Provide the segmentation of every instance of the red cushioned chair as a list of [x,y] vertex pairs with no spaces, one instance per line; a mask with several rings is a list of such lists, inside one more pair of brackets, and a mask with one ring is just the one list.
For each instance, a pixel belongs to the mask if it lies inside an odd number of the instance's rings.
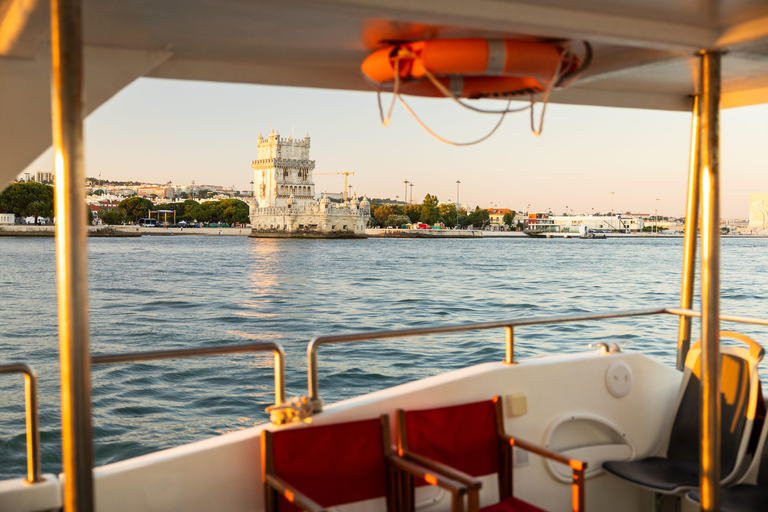
[[262,476],[265,486],[265,508],[267,512],[304,510],[318,512],[328,507],[382,497],[386,497],[386,511],[393,512],[401,509],[401,486],[404,472],[427,480],[448,490],[459,500],[467,493],[466,486],[392,454],[388,415],[383,415],[378,418],[360,421],[319,426],[305,426],[273,432],[267,431],[262,432]]
[[[488,512],[539,512],[543,510],[513,496],[512,448],[520,448],[570,466],[573,470],[573,512],[584,512],[584,473],[586,463],[570,459],[507,435],[504,430],[502,400],[497,396],[491,400],[435,409],[412,411],[397,410],[397,431],[398,451],[400,456],[466,485],[468,490],[468,512],[480,510]],[[479,491],[482,483],[475,477],[498,473],[500,503],[479,509]],[[413,477],[408,477],[410,485],[403,485],[404,503],[413,510]]]

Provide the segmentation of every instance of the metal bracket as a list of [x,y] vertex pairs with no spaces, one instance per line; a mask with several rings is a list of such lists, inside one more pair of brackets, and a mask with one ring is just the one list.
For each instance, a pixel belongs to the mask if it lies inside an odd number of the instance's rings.
[[273,405],[266,408],[266,412],[270,413],[270,419],[272,423],[279,425],[294,422],[301,421],[313,415],[313,407],[309,400],[305,395],[300,397],[294,397],[282,403]]

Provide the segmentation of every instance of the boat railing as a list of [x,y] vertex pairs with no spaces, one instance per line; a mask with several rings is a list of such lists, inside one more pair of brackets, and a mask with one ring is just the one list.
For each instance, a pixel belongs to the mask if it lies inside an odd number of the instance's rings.
[[27,468],[27,482],[32,483],[38,483],[43,481],[41,473],[40,438],[39,429],[38,396],[37,388],[38,384],[36,373],[30,366],[24,363],[12,363],[10,364],[0,365],[0,374],[4,374],[23,373],[25,381],[25,404],[26,426]]
[[[523,318],[500,321],[462,324],[406,329],[377,331],[339,335],[318,336],[312,339],[307,348],[308,372],[308,400],[315,413],[322,411],[323,403],[319,393],[317,354],[320,346],[324,345],[416,336],[457,333],[470,331],[499,329],[504,328],[506,332],[506,350],[504,363],[511,365],[515,364],[514,353],[514,334],[517,327],[600,320],[644,316],[663,315],[667,314],[685,317],[700,317],[701,313],[693,310],[680,308],[658,308],[653,309],[611,312],[569,316]],[[768,326],[768,320],[737,316],[721,315],[721,321],[743,323]]]

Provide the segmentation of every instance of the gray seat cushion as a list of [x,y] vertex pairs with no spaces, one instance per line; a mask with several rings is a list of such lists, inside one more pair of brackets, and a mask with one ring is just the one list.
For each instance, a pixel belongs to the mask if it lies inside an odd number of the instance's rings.
[[697,488],[699,484],[699,468],[697,462],[669,459],[658,457],[650,457],[645,459],[634,461],[609,461],[604,463],[603,467],[606,471],[638,485],[653,489],[663,493],[673,493],[685,489]]

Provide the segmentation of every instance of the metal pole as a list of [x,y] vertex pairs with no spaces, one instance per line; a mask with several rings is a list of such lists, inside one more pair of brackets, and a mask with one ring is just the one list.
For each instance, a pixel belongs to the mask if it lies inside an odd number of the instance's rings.
[[404,180],[405,188],[405,192],[404,199],[406,207],[407,207],[408,203],[408,186],[409,182],[406,178],[406,180]]
[[701,197],[702,217],[702,269],[701,284],[702,320],[701,387],[701,459],[700,464],[701,510],[708,512],[719,511],[720,449],[720,421],[721,415],[719,393],[720,388],[719,333],[720,241],[719,212],[719,111],[721,76],[721,53],[717,51],[702,51],[701,58],[701,153],[702,177]]
[[55,175],[56,221],[56,248],[59,314],[60,359],[62,406],[62,454],[64,475],[64,510],[68,512],[89,512],[93,510],[93,451],[91,425],[90,371],[87,284],[87,235],[84,185],[82,112],[83,67],[82,60],[82,23],[81,0],[51,0],[52,46],[52,117]]
[[457,200],[456,204],[457,214],[457,220],[458,218],[458,212],[460,205],[459,192],[460,180],[458,180],[456,181],[457,187]]
[[[700,109],[701,105],[698,94],[694,99],[691,132],[691,143],[689,165],[689,174],[683,261],[681,296],[680,307],[684,309],[692,309],[693,304],[695,277],[696,247],[701,180],[700,154],[701,150],[701,139]],[[685,367],[685,361],[690,347],[691,331],[692,322],[690,317],[681,316],[679,322],[678,346],[677,355],[677,369],[683,371]]]
[[505,364],[514,364],[514,331],[513,326],[506,326],[506,351]]

